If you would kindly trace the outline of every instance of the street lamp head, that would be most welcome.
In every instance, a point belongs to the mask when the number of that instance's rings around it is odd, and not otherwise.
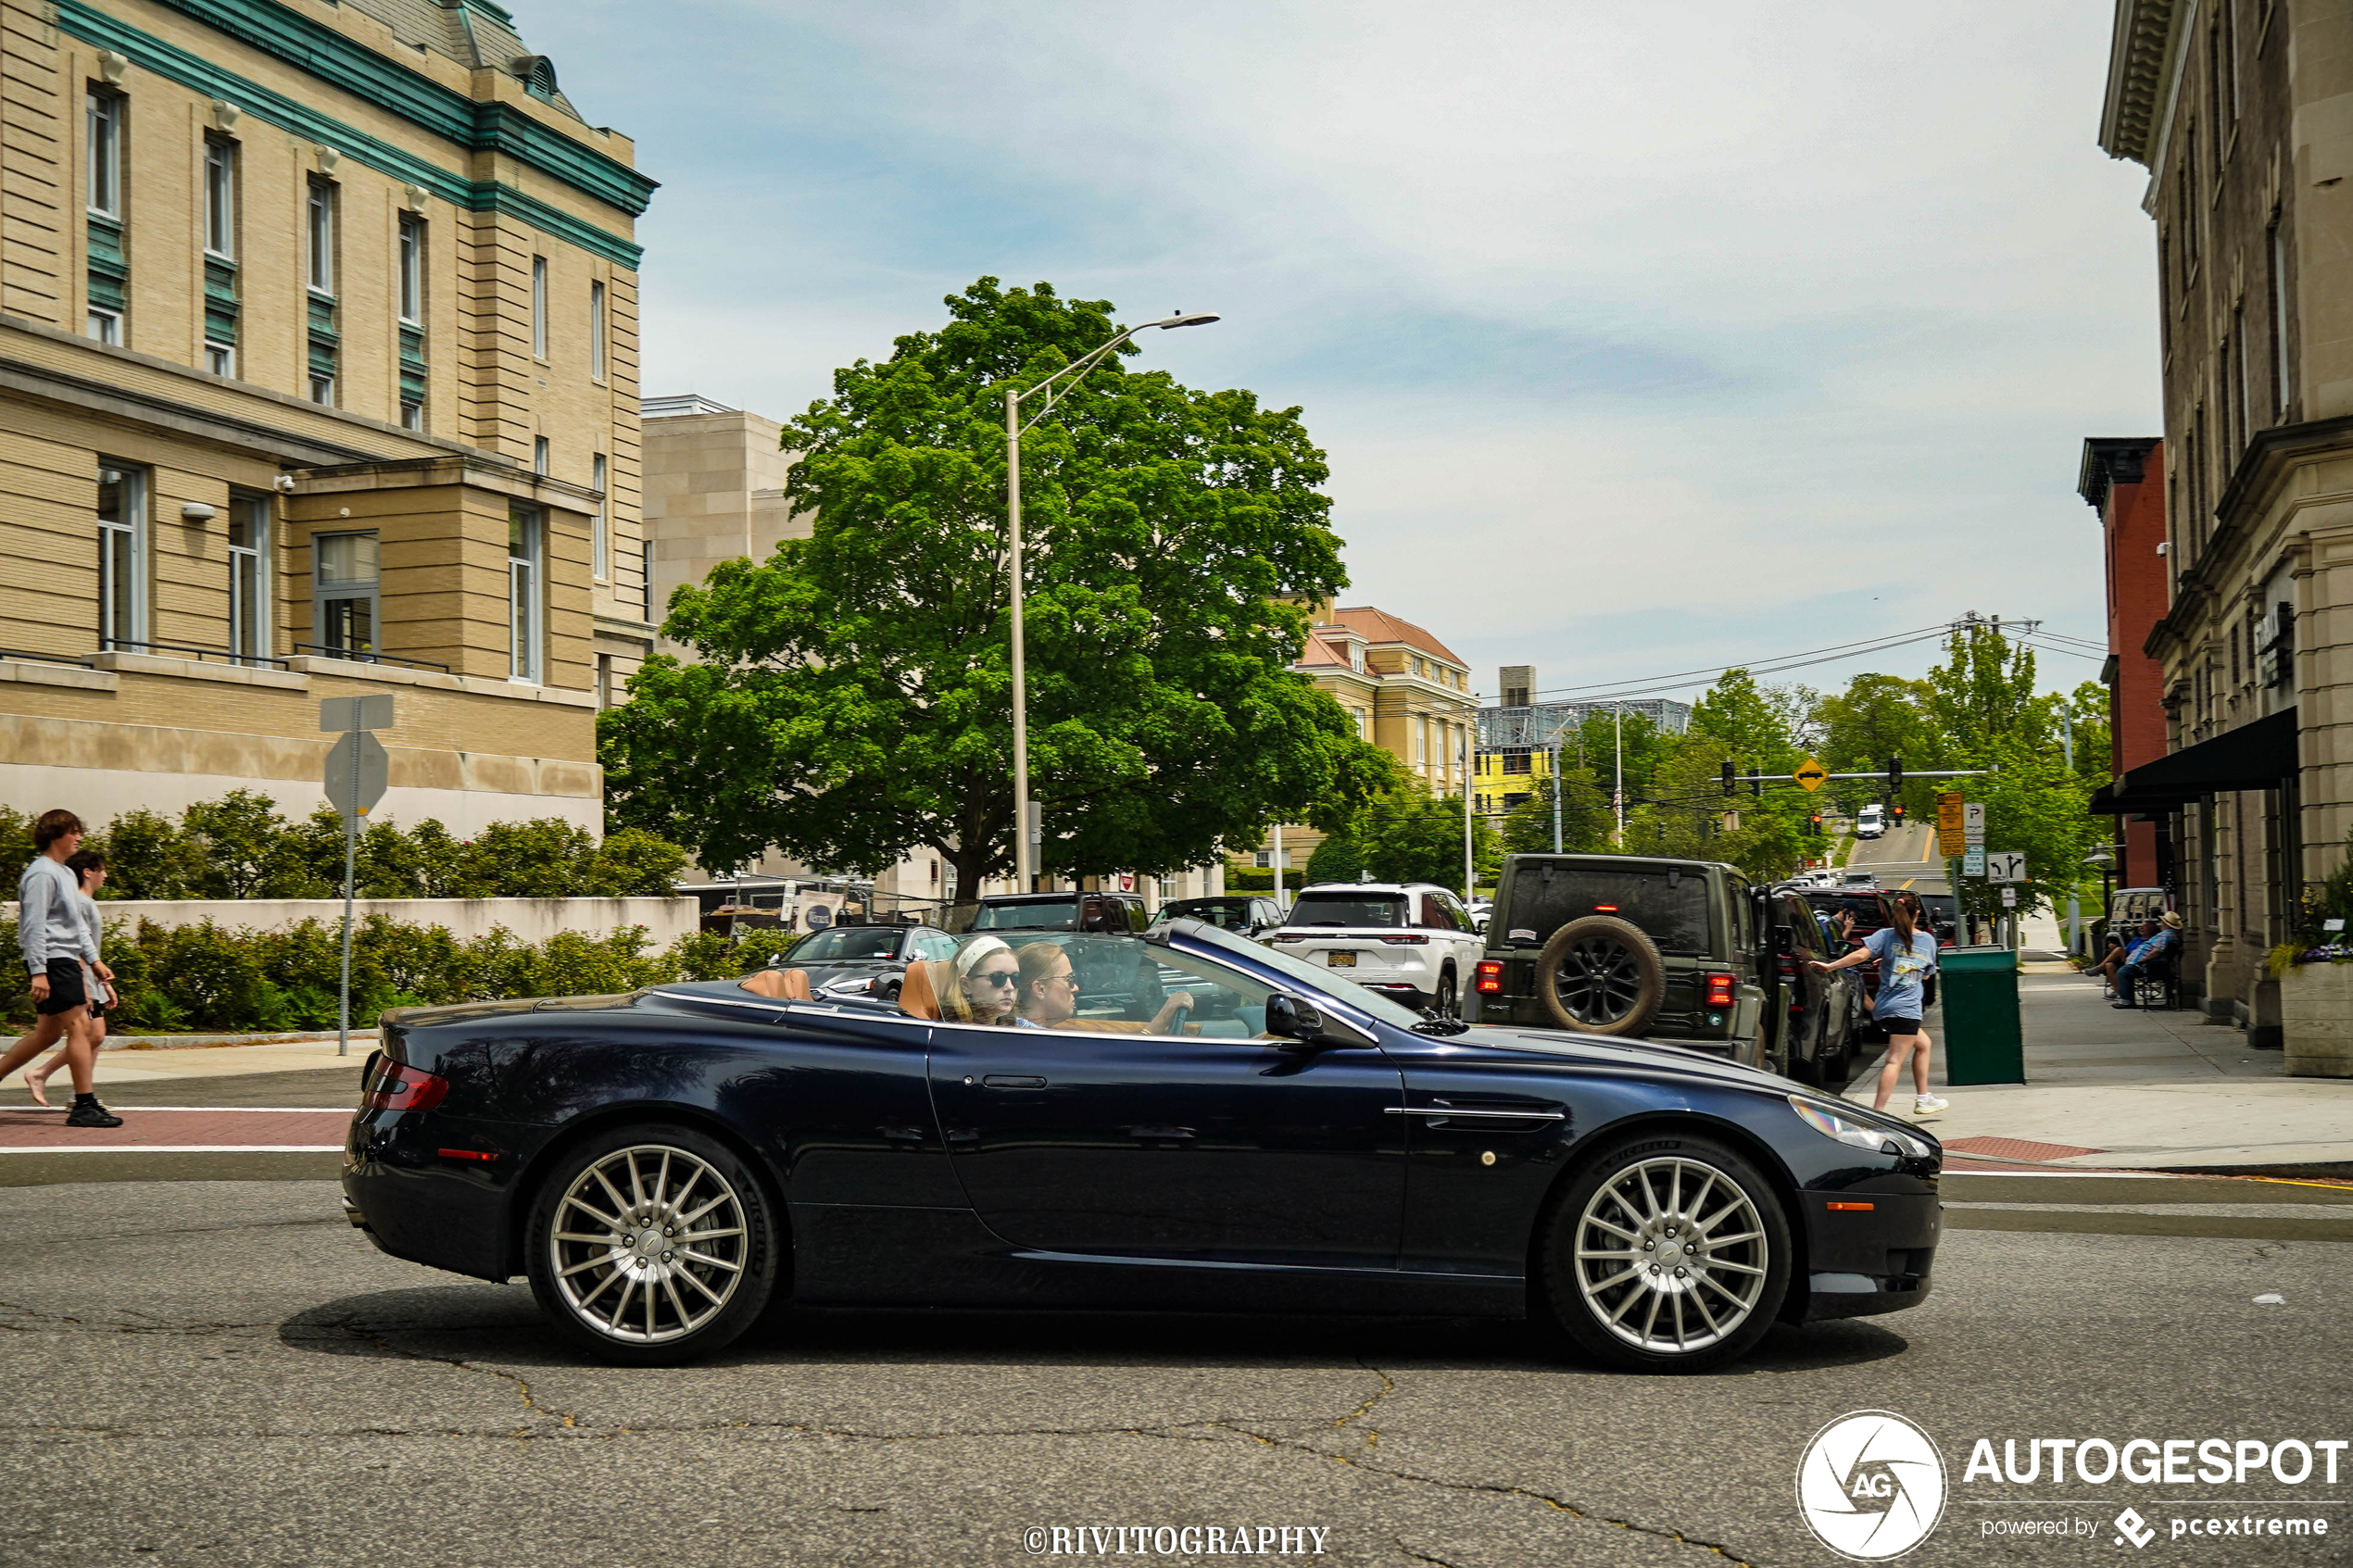
[[[2083,863],[2089,865],[2104,869],[2114,864],[2114,856],[2105,849],[2099,849],[2087,856]]]
[[[1187,313],[1179,311],[1164,320],[1147,323],[1136,330],[1140,331],[1154,327],[1164,330],[1209,324],[1218,321],[1222,318],[1213,313],[1200,312]]]

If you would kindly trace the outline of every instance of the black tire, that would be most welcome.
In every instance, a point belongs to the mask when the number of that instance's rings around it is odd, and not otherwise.
[[[1633,923],[1609,915],[1589,915],[1568,922],[1554,933],[1538,956],[1536,990],[1540,1003],[1558,1028],[1610,1035],[1637,1035],[1649,1025],[1664,998],[1664,964],[1655,944]]]
[[[1454,1019],[1460,1016],[1459,994],[1457,977],[1450,966],[1441,974],[1432,1009],[1441,1019]]]
[[[900,982],[895,981],[887,985],[878,998],[887,1004],[896,1004],[901,993],[902,985]]]
[[[1777,1192],[1746,1157],[1710,1137],[1668,1135],[1635,1136],[1604,1148],[1569,1178],[1549,1208],[1540,1228],[1539,1273],[1545,1311],[1571,1342],[1594,1360],[1630,1372],[1694,1374],[1743,1355],[1779,1317],[1794,1263],[1790,1228]],[[1617,1262],[1606,1254],[1622,1238],[1632,1276],[1612,1275]],[[1684,1252],[1694,1226],[1704,1238],[1702,1247]],[[1724,1230],[1725,1223],[1746,1224],[1749,1231]],[[1679,1314],[1671,1330],[1665,1313]],[[1610,1230],[1590,1224],[1598,1216]]]
[[[759,1319],[774,1293],[783,1253],[778,1214],[756,1174],[732,1148],[701,1130],[673,1123],[642,1123],[606,1129],[562,1152],[540,1183],[530,1209],[525,1239],[526,1269],[535,1298],[560,1336],[583,1351],[618,1365],[673,1365],[725,1347]],[[653,1226],[673,1221],[656,1239]],[[680,1245],[699,1237],[700,1248]]]

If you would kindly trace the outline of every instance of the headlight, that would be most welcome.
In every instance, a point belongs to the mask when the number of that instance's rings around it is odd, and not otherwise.
[[[821,994],[839,995],[872,992],[875,983],[873,976],[848,977],[829,982],[818,988]]]
[[[1850,1119],[1816,1101],[1791,1095],[1788,1101],[1801,1118],[1821,1134],[1843,1144],[1878,1153],[1922,1159],[1930,1158],[1932,1152],[1929,1144],[1910,1135]]]

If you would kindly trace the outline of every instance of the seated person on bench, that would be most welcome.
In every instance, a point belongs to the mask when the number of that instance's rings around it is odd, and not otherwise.
[[[2118,998],[2113,1006],[2120,1010],[2140,1007],[2136,985],[2150,971],[2167,964],[2177,947],[2183,921],[2178,912],[2167,911],[2159,921],[2145,922],[2143,937],[2133,945],[2114,976]]]

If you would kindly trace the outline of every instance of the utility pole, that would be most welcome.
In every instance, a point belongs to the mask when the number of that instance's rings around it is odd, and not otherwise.
[[[1552,827],[1553,851],[1556,854],[1563,852],[1562,806],[1561,797],[1561,752],[1556,734],[1551,751]]]
[[[1275,898],[1278,910],[1287,911],[1286,890],[1286,865],[1280,823],[1277,822],[1272,828],[1271,857],[1273,863]]]
[[[1464,787],[1465,899],[1466,903],[1476,898],[1476,874],[1473,806],[1470,766],[1471,757],[1466,725],[1459,746],[1460,777]]]
[[[1620,701],[1614,709],[1616,734],[1616,765],[1613,796],[1615,824],[1614,843],[1622,847],[1624,825],[1623,754],[1623,734],[1622,731],[1623,705]]]

